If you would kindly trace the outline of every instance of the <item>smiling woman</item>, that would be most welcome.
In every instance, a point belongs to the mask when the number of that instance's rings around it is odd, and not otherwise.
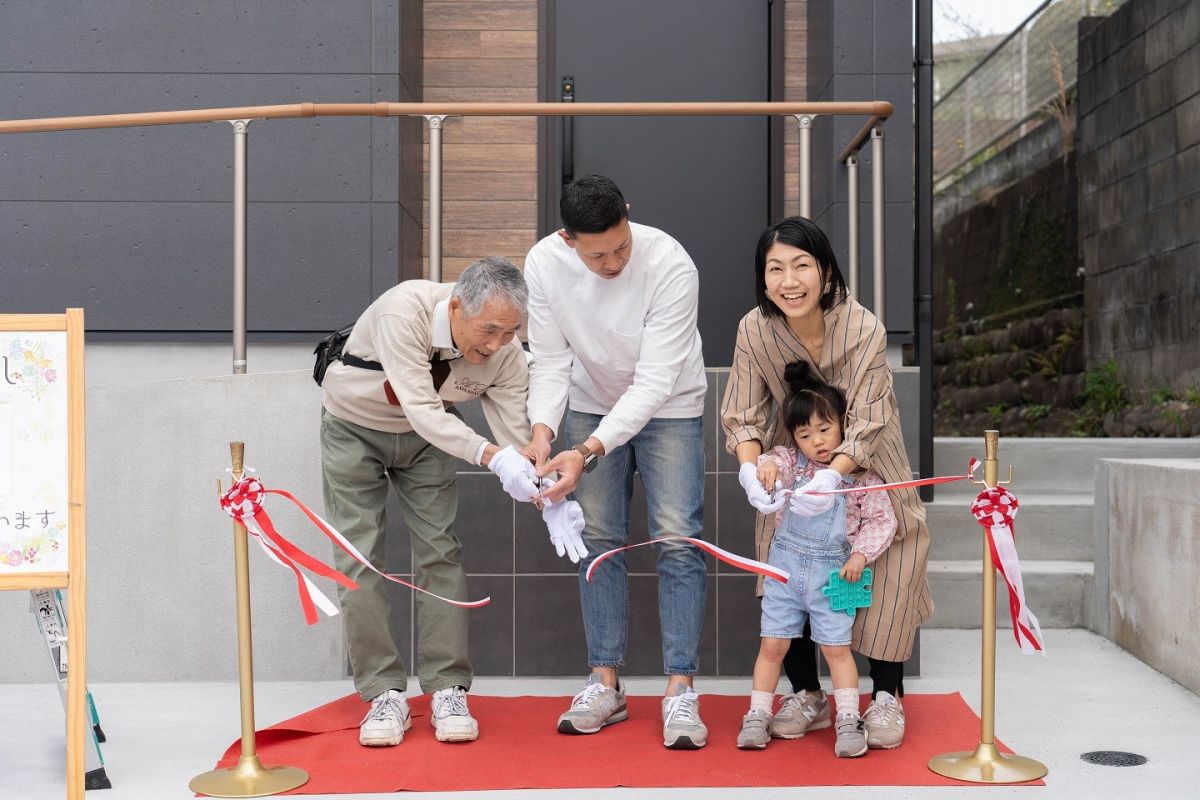
[[[876,471],[886,483],[911,479],[886,352],[888,334],[877,318],[849,294],[827,238],[818,226],[803,217],[791,217],[769,227],[759,238],[755,261],[756,306],[739,323],[732,367],[721,411],[728,449],[742,463],[742,484],[752,505],[761,510],[769,507],[768,490],[755,479],[757,458],[767,449],[787,442],[790,434],[780,418],[788,388],[784,373],[788,364],[804,360],[824,381],[844,392],[848,402],[842,443],[831,450],[830,469],[846,475],[863,468]],[[851,647],[870,659],[875,700],[865,714],[868,743],[874,747],[898,747],[903,731],[903,713],[895,699],[903,693],[902,662],[910,656],[917,629],[933,611],[926,578],[929,539],[924,509],[914,489],[888,492],[899,524],[894,543],[878,558],[872,605],[856,616]],[[794,708],[798,715],[814,697],[801,690],[821,694],[811,640],[797,638],[785,666],[794,686],[796,702],[781,708],[779,716]],[[757,558],[766,560],[774,531],[773,514],[760,515],[756,526]],[[825,712],[814,708],[812,719]]]

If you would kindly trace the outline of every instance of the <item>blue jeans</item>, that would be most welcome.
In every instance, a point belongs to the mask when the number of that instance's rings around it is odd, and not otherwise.
[[[580,563],[579,580],[590,667],[618,667],[623,665],[627,643],[628,621],[627,569],[623,552],[603,562],[589,583],[583,576],[597,554],[627,544],[634,472],[639,472],[647,500],[650,538],[675,535],[701,537],[703,521],[704,455],[702,417],[684,419],[654,418],[631,440],[600,458],[594,470],[582,477],[573,496],[582,506],[586,522],[583,534],[589,556]],[[699,643],[703,625],[706,590],[705,565],[701,551],[687,543],[667,542],[656,545],[659,607],[665,675],[695,675],[698,670]],[[568,444],[586,440],[600,422],[602,416],[567,410],[561,435]]]

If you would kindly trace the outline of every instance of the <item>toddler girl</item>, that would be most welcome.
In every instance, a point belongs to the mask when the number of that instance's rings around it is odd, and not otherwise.
[[[834,570],[845,580],[857,581],[865,568],[887,549],[895,535],[897,522],[886,491],[838,494],[831,508],[815,516],[803,516],[786,507],[777,514],[775,531],[767,562],[790,573],[789,584],[765,580],[761,622],[761,644],[754,670],[750,711],[744,716],[736,746],[743,749],[765,749],[772,735],[769,727],[782,660],[794,638],[800,636],[807,620],[831,672],[836,710],[836,756],[861,757],[868,748],[859,711],[858,672],[849,646],[854,617],[842,611],[833,611],[824,590]],[[828,469],[840,444],[847,405],[844,392],[824,382],[805,361],[790,363],[783,374],[790,390],[781,410],[783,423],[794,439],[796,447],[777,446],[759,458],[758,479],[769,492],[781,485],[793,488],[792,498],[800,498],[800,489],[822,469]],[[843,486],[870,486],[884,483],[875,472],[859,470],[849,477],[838,475]],[[830,720],[814,720],[807,730],[829,727]]]

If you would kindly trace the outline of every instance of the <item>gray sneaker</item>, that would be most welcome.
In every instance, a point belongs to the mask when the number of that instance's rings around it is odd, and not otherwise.
[[[784,695],[780,708],[770,721],[769,732],[773,738],[792,739],[801,738],[806,732],[824,729],[831,725],[830,705],[825,691],[810,692],[803,690],[797,693]]]
[[[664,747],[671,749],[699,749],[705,746],[707,739],[707,729],[700,717],[699,704],[699,697],[690,686],[680,685],[673,696],[663,698],[662,705]]]
[[[838,717],[835,724],[836,732],[835,753],[837,757],[849,758],[862,756],[868,748],[863,719],[857,715]]]
[[[570,708],[560,716],[557,726],[558,732],[568,734],[592,734],[597,732],[604,726],[625,720],[628,716],[624,690],[620,687],[613,689],[598,682],[593,673],[584,689],[574,697]]]
[[[772,716],[760,709],[752,709],[743,717],[742,726],[737,738],[737,748],[742,749],[766,749],[771,737],[767,727]]]
[[[878,691],[874,701],[868,706],[864,715],[865,730],[869,747],[873,749],[894,749],[902,743],[905,727],[905,717],[903,709],[895,697],[885,691]]]

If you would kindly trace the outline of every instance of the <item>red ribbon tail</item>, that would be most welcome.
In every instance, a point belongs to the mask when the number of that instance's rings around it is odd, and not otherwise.
[[[281,563],[292,571],[296,580],[297,590],[304,615],[306,623],[310,625],[316,624],[318,620],[317,609],[302,574],[299,569],[289,556],[275,548],[275,556]]]
[[[292,543],[276,531],[268,514],[260,508],[253,516],[272,543],[276,545],[280,551],[315,574],[330,579],[347,588],[353,590],[358,589],[358,584],[337,570],[321,562]]]

